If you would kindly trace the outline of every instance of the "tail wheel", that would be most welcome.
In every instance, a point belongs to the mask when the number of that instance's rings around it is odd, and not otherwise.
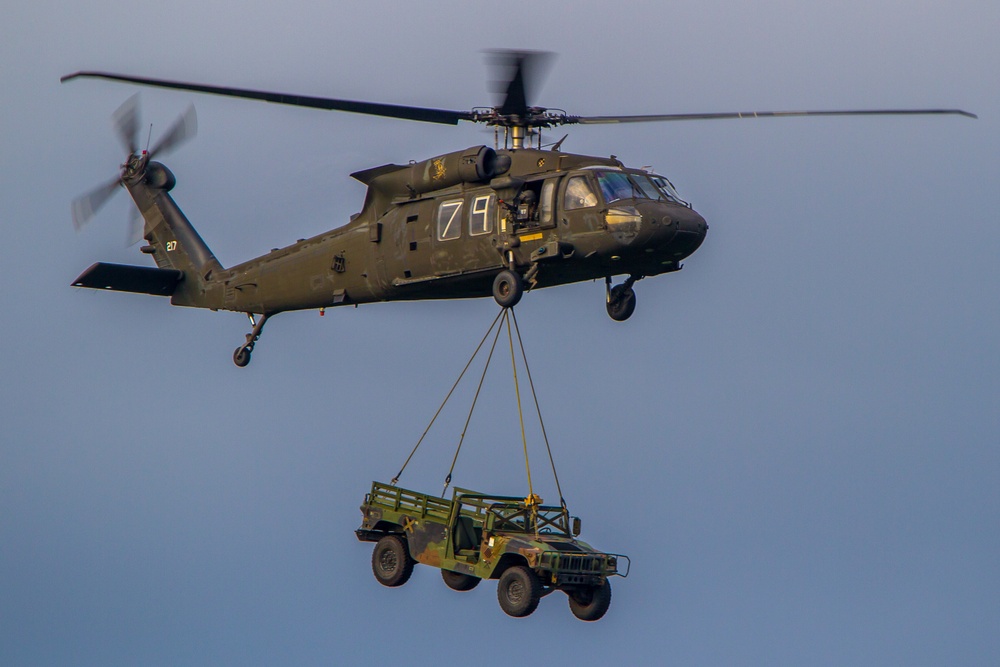
[[[467,591],[471,590],[477,586],[482,579],[474,576],[442,569],[441,571],[442,577],[447,586],[453,590],[458,591]]]
[[[623,284],[615,286],[611,290],[606,304],[608,314],[614,321],[626,321],[633,313],[636,306],[636,296],[634,290],[630,287]]]
[[[493,294],[494,298],[499,305],[504,308],[509,308],[515,306],[520,300],[523,293],[523,282],[520,275],[510,270],[506,269],[497,274],[493,284]]]
[[[410,556],[404,539],[396,535],[386,535],[377,542],[372,554],[372,567],[375,578],[383,585],[389,587],[395,587],[400,586],[407,582],[412,573],[414,562]]]
[[[606,579],[604,585],[585,588],[566,592],[569,598],[569,605],[573,614],[579,619],[585,621],[596,621],[603,617],[609,608],[611,600],[611,585]]]
[[[537,608],[541,595],[542,586],[534,571],[525,566],[513,566],[504,571],[500,578],[497,591],[499,604],[504,612],[513,617],[524,617],[529,615]]]
[[[241,367],[245,367],[250,363],[251,357],[251,350],[244,346],[240,346],[234,351],[233,360],[236,366]]]

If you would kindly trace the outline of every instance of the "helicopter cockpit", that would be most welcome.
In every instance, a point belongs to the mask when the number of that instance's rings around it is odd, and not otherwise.
[[[686,201],[682,200],[669,180],[662,176],[642,173],[628,173],[623,171],[601,170],[594,170],[603,197],[606,203],[610,204],[625,199],[647,199],[655,201],[664,201],[689,206]]]

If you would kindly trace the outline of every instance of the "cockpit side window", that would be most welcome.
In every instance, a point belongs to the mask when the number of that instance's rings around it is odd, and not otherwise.
[[[592,207],[597,205],[597,197],[590,185],[585,177],[581,175],[571,177],[567,182],[564,195],[563,206],[564,210],[573,210],[583,208]]]

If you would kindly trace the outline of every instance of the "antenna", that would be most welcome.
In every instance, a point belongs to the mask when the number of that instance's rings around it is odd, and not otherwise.
[[[151,133],[153,125],[154,124],[150,123],[149,130],[147,137],[147,142],[146,147],[143,152],[144,154],[149,152],[148,151],[151,138]]]

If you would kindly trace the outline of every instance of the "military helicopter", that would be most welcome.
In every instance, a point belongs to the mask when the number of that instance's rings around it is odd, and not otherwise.
[[[564,137],[547,149],[541,146],[540,130],[559,126],[690,120],[811,116],[950,114],[977,117],[959,109],[909,109],[749,112],[606,116],[573,116],[561,110],[529,105],[528,84],[550,54],[519,51],[491,52],[504,74],[497,89],[502,94],[499,105],[458,111],[296,95],[88,71],[63,76],[61,81],[91,78],[307,107],[453,125],[466,121],[494,127],[494,147],[480,145],[405,165],[387,164],[351,174],[368,188],[363,207],[346,225],[224,269],[169,194],[176,181],[169,168],[153,159],[194,135],[196,122],[192,106],[151,150],[139,150],[139,116],[134,98],[115,113],[115,128],[128,154],[117,177],[74,200],[73,223],[80,229],[120,186],[128,191],[143,219],[141,252],[151,256],[157,268],[97,262],[72,282],[73,286],[168,296],[174,305],[243,312],[253,327],[232,357],[237,366],[245,367],[268,319],[281,312],[388,301],[492,296],[501,307],[514,307],[526,290],[597,279],[605,280],[607,313],[616,321],[628,320],[636,306],[634,283],[643,278],[677,271],[705,239],[708,225],[663,175],[627,166],[615,158],[577,155],[560,151]],[[612,287],[613,276],[627,277]]]

